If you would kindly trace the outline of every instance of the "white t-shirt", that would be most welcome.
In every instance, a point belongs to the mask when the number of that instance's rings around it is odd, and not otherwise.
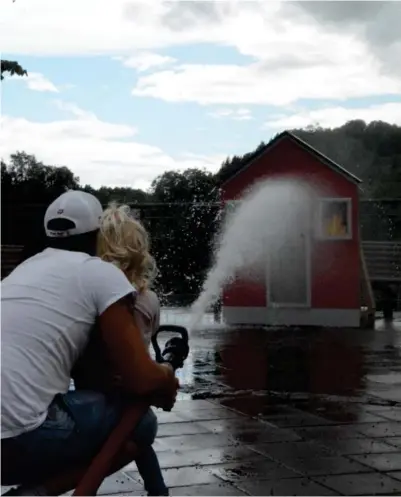
[[[123,297],[136,291],[121,271],[113,265],[86,254],[49,248],[19,265],[1,284],[1,438],[9,438],[34,429],[42,424],[46,417],[48,408],[56,394],[68,392],[71,369],[87,343],[90,331],[97,317],[111,305]]]

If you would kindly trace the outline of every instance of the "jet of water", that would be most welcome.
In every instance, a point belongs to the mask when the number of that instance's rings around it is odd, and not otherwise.
[[[209,306],[218,300],[223,286],[235,279],[240,273],[241,279],[253,279],[257,275],[265,275],[270,256],[278,252],[285,242],[287,235],[302,224],[309,205],[310,193],[310,188],[298,180],[270,180],[255,187],[243,198],[233,213],[227,215],[217,242],[214,258],[215,262],[208,274],[199,297],[194,303],[191,310],[192,317],[189,329],[196,327]]]

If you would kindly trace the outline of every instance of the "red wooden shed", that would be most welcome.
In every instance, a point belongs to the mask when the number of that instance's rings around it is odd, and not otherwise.
[[[291,133],[286,131],[276,137],[238,170],[226,178],[221,188],[222,201],[225,205],[240,200],[248,189],[264,180],[275,179],[295,178],[312,187],[311,194],[309,201],[308,222],[300,225],[266,267],[265,274],[257,281],[240,277],[223,289],[222,310],[224,319],[228,324],[348,327],[359,327],[361,316],[361,257],[358,212],[359,208],[358,178]],[[295,268],[288,278],[288,267]]]

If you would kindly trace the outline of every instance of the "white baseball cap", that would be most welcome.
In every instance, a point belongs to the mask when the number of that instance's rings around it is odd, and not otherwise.
[[[103,211],[102,205],[96,197],[86,192],[74,190],[70,190],[60,196],[50,204],[46,211],[44,219],[44,224],[46,235],[53,238],[62,238],[91,232],[99,229],[101,218]],[[48,222],[57,219],[65,219],[70,221],[76,226],[66,230],[60,231],[48,228]]]

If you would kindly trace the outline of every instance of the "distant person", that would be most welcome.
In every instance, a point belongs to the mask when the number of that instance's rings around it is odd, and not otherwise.
[[[79,191],[69,191],[57,198],[47,209],[44,221],[48,248],[19,265],[1,284],[2,333],[1,352],[2,365],[1,416],[2,485],[25,484],[6,493],[10,495],[57,495],[74,488],[88,465],[119,421],[124,405],[116,399],[111,399],[99,392],[69,391],[71,371],[76,361],[86,347],[93,324],[98,321],[98,331],[107,348],[114,366],[119,372],[126,391],[135,396],[156,394],[154,404],[169,410],[175,402],[178,384],[171,367],[157,363],[152,360],[131,311],[137,291],[119,268],[96,257],[97,239],[103,212],[100,202],[92,195]],[[154,415],[150,410],[141,420],[133,434],[133,441],[140,446],[152,445],[157,428]],[[127,465],[135,456],[128,450],[117,463],[118,468]],[[56,479],[61,472],[64,479]]]
[[[149,242],[148,235],[144,227],[132,216],[129,206],[112,204],[103,214],[99,232],[97,254],[104,260],[113,264],[122,270],[130,282],[134,285],[138,292],[132,310],[136,323],[143,336],[145,343],[149,347],[151,339],[158,329],[160,322],[160,304],[157,296],[150,288],[156,273],[156,264],[149,252]],[[101,391],[108,395],[116,395],[121,386],[118,375],[113,373],[107,353],[100,339],[101,335],[94,329],[94,335],[92,339],[72,373],[76,389],[88,389]],[[168,490],[165,484],[156,454],[152,446],[147,444],[135,460],[138,470],[144,481],[145,488],[149,495],[168,495]],[[157,418],[153,414],[153,422],[157,427]]]
[[[392,321],[394,317],[394,312],[396,308],[396,302],[397,298],[395,288],[390,285],[385,285],[382,291],[383,304],[382,302],[383,316],[385,321]]]

